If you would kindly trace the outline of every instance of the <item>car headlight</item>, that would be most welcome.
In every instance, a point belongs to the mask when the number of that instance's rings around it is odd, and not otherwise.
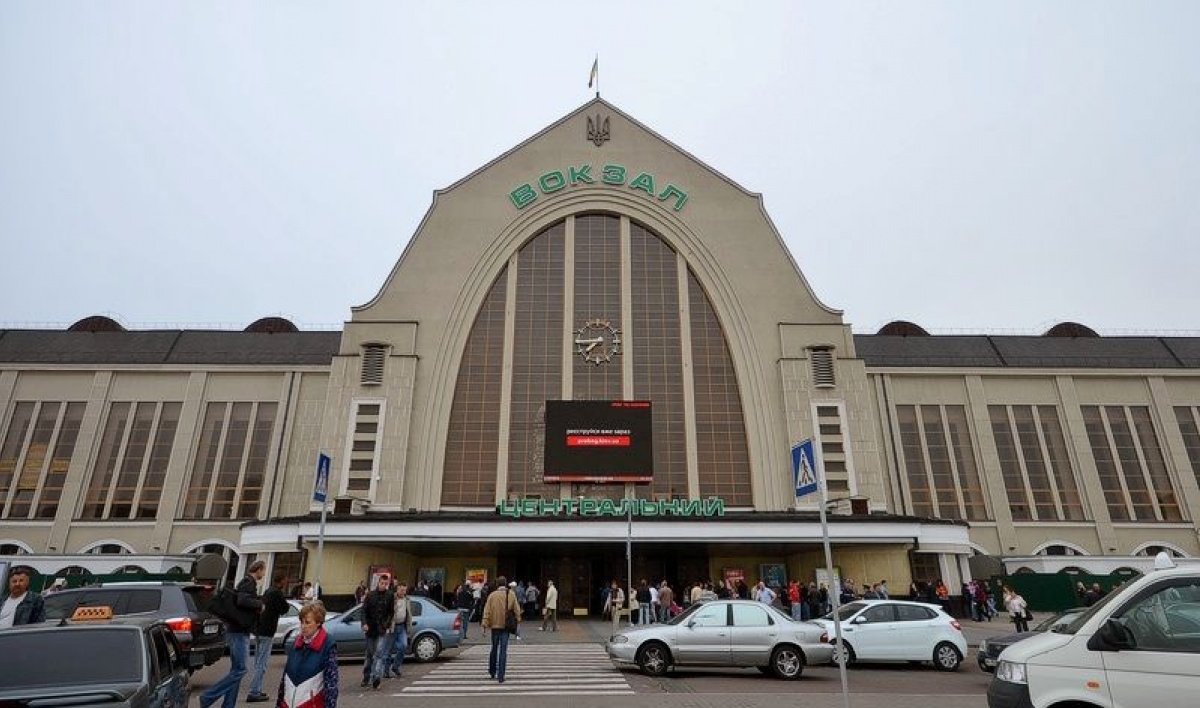
[[[610,643],[615,644],[621,644],[628,643],[628,637],[625,635],[619,634],[611,637]]]
[[[995,677],[997,680],[1020,684],[1027,684],[1026,664],[1002,660],[998,665],[995,672]]]

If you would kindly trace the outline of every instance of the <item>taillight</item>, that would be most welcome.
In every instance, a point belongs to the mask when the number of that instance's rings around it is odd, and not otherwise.
[[[961,624],[956,620],[952,619],[949,624],[956,630],[961,631]]]
[[[166,620],[166,623],[173,632],[185,632],[190,633],[192,629],[192,620],[189,618],[175,618]]]
[[[453,622],[452,629],[457,632],[461,630],[462,626],[462,615],[457,613]]]

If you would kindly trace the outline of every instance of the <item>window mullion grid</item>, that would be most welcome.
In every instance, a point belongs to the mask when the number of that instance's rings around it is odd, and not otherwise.
[[[128,444],[135,426],[137,407],[137,401],[132,401],[129,405],[129,409],[113,468],[113,476],[109,487],[105,494],[105,500],[100,519],[109,519],[113,499],[120,480],[122,468]]]
[[[1137,421],[1129,407],[1125,407],[1126,416],[1130,425],[1131,438],[1147,491],[1147,495],[1150,501],[1155,516],[1155,520],[1160,521],[1164,520],[1158,496],[1158,489],[1154,484],[1150,472],[1150,468],[1143,451],[1140,432],[1137,427]],[[1156,433],[1153,429],[1153,417],[1147,416],[1152,427],[1151,434]]]
[[[1033,405],[1032,410],[1034,418],[1035,429],[1039,446],[1047,473],[1047,482],[1055,507],[1058,521],[1066,518],[1059,492],[1058,471],[1054,464],[1054,459],[1050,454],[1049,445],[1044,434],[1040,406]]]
[[[1128,516],[1131,521],[1137,521],[1138,519],[1125,478],[1124,464],[1116,445],[1109,418],[1109,408],[1105,406],[1098,406],[1101,416],[1101,420],[1104,426],[1106,438],[1108,442],[1118,482],[1121,489]],[[1131,436],[1135,434],[1126,415],[1126,424],[1130,431]],[[1122,406],[1122,414],[1125,415],[1125,410]]]
[[[63,401],[59,408],[51,435],[46,444],[46,452],[30,504],[26,518],[36,518],[37,507],[48,475],[49,467],[53,464],[54,454],[67,406],[67,402]]]
[[[164,402],[160,401],[155,403],[155,409],[147,439],[146,448],[140,468],[139,473],[131,503],[128,518],[137,518],[137,510],[140,504],[144,484],[154,452],[154,447],[161,418]]]
[[[36,426],[36,422],[40,413],[42,401],[34,402],[34,407],[21,443],[15,464],[9,488],[0,502],[0,518],[7,518],[13,497],[20,482],[20,475],[27,457]]]
[[[1029,519],[1038,521],[1038,510],[1033,496],[1026,463],[1023,445],[1016,422],[1016,417],[1012,405],[1006,405],[1006,411],[1014,447],[1015,455],[1023,486],[1023,493],[1029,512]]]
[[[916,426],[920,443],[920,449],[923,460],[927,486],[930,496],[930,505],[936,515],[941,517],[940,504],[937,492],[929,446],[926,436],[922,408],[927,406],[915,405],[914,409]]]
[[[957,462],[958,452],[955,439],[951,434],[946,406],[939,405],[940,419],[947,448],[947,455],[950,466],[952,482],[955,486],[955,491],[959,513],[958,519],[968,519],[963,491],[963,486]]]
[[[209,483],[209,487],[203,514],[201,518],[206,519],[211,518],[213,504],[215,497],[215,492],[224,464],[224,453],[226,439],[230,428],[233,402],[225,402],[225,412],[222,418],[222,428],[218,438],[218,444],[216,449],[213,472]]]

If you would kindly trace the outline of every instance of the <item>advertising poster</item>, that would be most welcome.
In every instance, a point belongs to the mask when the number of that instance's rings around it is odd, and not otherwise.
[[[819,587],[824,587],[830,590],[830,592],[836,592],[840,593],[841,585],[840,568],[834,566],[832,577],[826,568],[816,568],[814,572],[816,582]]]
[[[484,568],[467,568],[465,575],[465,582],[473,589],[478,589],[488,582],[488,570]]]
[[[376,588],[379,576],[385,574],[394,579],[395,575],[393,566],[389,565],[372,565],[369,567],[368,582],[368,589],[373,590]]]
[[[736,587],[739,580],[745,582],[746,578],[744,568],[723,568],[723,578],[725,583],[725,587]]]
[[[653,481],[651,401],[546,401],[545,416],[544,464],[544,481],[551,482],[622,483],[648,483]]]
[[[760,579],[767,587],[774,588],[779,588],[784,587],[787,583],[786,564],[760,564]]]

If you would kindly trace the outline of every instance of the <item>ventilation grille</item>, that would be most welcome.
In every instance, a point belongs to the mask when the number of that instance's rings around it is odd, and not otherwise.
[[[832,348],[823,347],[810,349],[813,385],[817,387],[832,387],[836,386],[833,352]]]
[[[366,345],[363,349],[360,381],[361,385],[381,385],[383,381],[384,366],[386,357],[387,349],[386,345]]]

